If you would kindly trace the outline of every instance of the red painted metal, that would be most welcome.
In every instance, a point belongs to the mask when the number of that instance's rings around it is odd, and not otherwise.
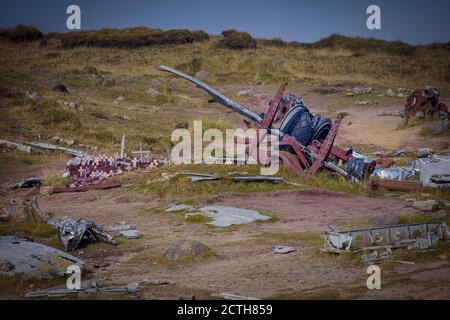
[[[318,169],[322,167],[323,163],[327,158],[329,154],[335,140],[340,124],[342,120],[347,114],[345,113],[339,113],[337,118],[333,124],[331,129],[327,136],[323,142],[316,159],[315,159],[313,163],[309,169],[306,174],[308,178],[317,172]]]
[[[306,169],[310,167],[309,163],[306,159],[304,155],[303,151],[305,147],[299,143],[296,139],[288,135],[284,135],[283,138],[280,143],[280,146],[291,146],[294,152],[298,157],[301,163],[302,167]]]
[[[281,100],[283,97],[284,92],[287,86],[287,83],[285,83],[280,86],[276,95],[274,99],[271,101],[269,109],[265,115],[265,116],[261,124],[262,128],[271,128],[280,105]]]
[[[281,160],[284,165],[288,170],[290,172],[297,174],[301,176],[304,176],[304,170],[300,164],[300,160],[299,159],[296,155],[286,151],[279,151],[279,156]]]

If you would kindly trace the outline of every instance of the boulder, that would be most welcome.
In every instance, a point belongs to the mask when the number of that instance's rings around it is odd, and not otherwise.
[[[371,93],[373,90],[374,89],[370,87],[356,86],[352,88],[351,92],[355,95],[361,95]]]
[[[52,88],[53,91],[64,93],[69,93],[69,92],[66,86],[62,84],[55,84]]]
[[[413,207],[419,210],[426,212],[430,212],[435,211],[439,209],[439,202],[436,200],[426,200],[424,201],[414,201],[413,203]]]
[[[155,89],[151,88],[147,90],[147,93],[150,98],[155,98],[159,96],[160,94],[161,96],[161,93]]]
[[[191,240],[187,240],[181,239],[183,240],[178,240],[174,242],[165,249],[164,253],[164,257],[170,260],[178,260],[183,258],[187,258],[191,257],[200,256],[210,251],[210,248],[203,244],[197,241]]]
[[[196,78],[200,80],[208,80],[210,77],[210,75],[208,71],[201,69],[203,70],[198,71],[195,75]]]
[[[448,120],[438,120],[436,121],[435,121],[424,124],[423,129],[424,134],[429,135],[436,135],[445,134],[449,129],[449,124]]]
[[[240,90],[237,94],[237,96],[250,96],[251,94],[251,90],[249,89],[242,89],[244,90]]]
[[[387,88],[386,94],[387,96],[392,97],[396,96],[395,92],[390,88],[388,90]]]

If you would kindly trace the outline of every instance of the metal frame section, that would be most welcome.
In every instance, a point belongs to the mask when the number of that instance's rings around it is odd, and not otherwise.
[[[332,229],[323,233],[321,237],[325,239],[324,245],[321,249],[322,252],[330,252],[335,253],[350,252],[355,253],[367,250],[375,250],[385,248],[394,248],[405,247],[409,249],[426,249],[436,245],[439,240],[450,240],[450,234],[449,229],[445,222],[436,221],[438,222],[421,223],[400,225],[353,230],[341,232],[337,232]]]

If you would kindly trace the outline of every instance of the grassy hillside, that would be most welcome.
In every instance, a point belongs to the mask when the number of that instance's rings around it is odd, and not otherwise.
[[[221,48],[217,44],[224,40],[222,36],[206,36],[201,32],[179,31],[161,32],[152,31],[154,39],[159,38],[158,43],[149,43],[145,29],[136,28],[129,30],[90,31],[68,34],[52,34],[44,36],[44,40],[26,41],[10,41],[4,37],[0,44],[0,138],[21,141],[40,138],[44,140],[56,135],[68,138],[75,138],[86,144],[94,144],[107,149],[116,150],[122,133],[127,133],[129,145],[137,148],[139,140],[156,152],[163,152],[170,144],[170,132],[181,123],[209,117],[204,110],[211,110],[201,93],[194,90],[183,81],[158,70],[159,65],[164,64],[178,68],[192,74],[204,69],[208,75],[205,81],[214,85],[239,84],[274,84],[286,81],[292,84],[317,84],[327,82],[339,82],[348,85],[360,84],[386,88],[418,88],[432,84],[447,92],[450,88],[450,53],[448,45],[438,45],[413,47],[403,44],[370,39],[350,38],[335,35],[314,44],[287,43],[276,39],[258,39],[256,49],[234,50]],[[70,94],[56,93],[50,89],[54,83],[63,83],[69,88]],[[39,93],[39,99],[29,99],[25,91]],[[141,38],[141,43],[133,42],[132,48],[126,45],[130,40]],[[193,35],[192,41],[180,41],[187,34]],[[148,93],[149,88],[160,93],[152,97]],[[79,106],[71,107],[67,105],[72,102]],[[108,45],[104,45],[98,39],[107,41]],[[71,46],[66,43],[71,38]]]

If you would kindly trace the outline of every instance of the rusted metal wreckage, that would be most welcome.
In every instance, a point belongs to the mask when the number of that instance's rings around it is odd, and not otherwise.
[[[375,162],[367,162],[363,158],[355,156],[352,149],[344,150],[333,145],[342,119],[346,116],[345,112],[338,114],[334,122],[327,118],[323,118],[319,115],[312,115],[307,107],[303,104],[302,97],[290,94],[284,95],[287,84],[282,84],[273,100],[272,100],[266,113],[257,114],[233,101],[205,83],[187,74],[167,66],[161,65],[160,70],[170,72],[193,82],[198,88],[202,89],[212,96],[212,102],[217,102],[237,112],[245,117],[244,121],[249,126],[254,125],[259,129],[265,129],[269,133],[279,136],[280,147],[279,158],[288,170],[308,179],[316,173],[319,169],[324,168],[337,173],[353,182],[359,181],[370,175],[375,166]],[[338,165],[339,161],[346,165],[345,170]],[[258,136],[258,146],[264,137]],[[279,127],[274,126],[279,120]]]
[[[411,118],[422,118],[433,115],[439,113],[448,114],[448,107],[443,103],[439,101],[440,92],[436,87],[428,86],[423,89],[419,89],[414,91],[407,97],[402,116],[404,115],[407,121]]]

